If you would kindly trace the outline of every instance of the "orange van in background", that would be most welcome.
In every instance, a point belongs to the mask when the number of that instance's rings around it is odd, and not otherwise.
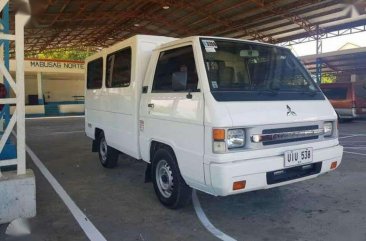
[[[361,82],[353,83],[341,83],[321,84],[321,88],[326,97],[328,98],[337,113],[339,120],[353,120],[354,118],[366,116],[366,84]]]

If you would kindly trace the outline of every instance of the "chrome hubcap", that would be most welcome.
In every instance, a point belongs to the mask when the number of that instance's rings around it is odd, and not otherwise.
[[[173,179],[173,177],[171,169],[168,163],[164,160],[160,160],[158,164],[157,165],[155,176],[156,176],[156,182],[160,192],[165,198],[169,198],[172,194],[174,186]]]
[[[107,159],[107,144],[105,138],[102,138],[100,141],[100,153],[102,160],[102,161],[104,164]]]

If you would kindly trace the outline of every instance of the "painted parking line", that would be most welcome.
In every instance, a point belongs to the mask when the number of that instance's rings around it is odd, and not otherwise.
[[[346,144],[349,143],[347,144],[358,143],[362,143],[360,144],[366,143],[366,140],[345,140],[343,141],[342,142],[342,143]]]
[[[85,130],[77,130],[73,131],[67,131],[55,132],[54,131],[52,135],[57,134],[70,134],[81,133],[85,133]]]
[[[342,151],[345,153],[357,155],[366,156],[366,154],[364,153],[352,152],[346,151]]]
[[[215,227],[210,221],[205,214],[202,208],[196,193],[196,190],[193,190],[192,195],[192,199],[194,208],[197,215],[200,221],[207,230],[215,236],[220,239],[224,241],[236,241],[236,240]]]
[[[29,155],[33,161],[33,162],[38,168],[51,185],[70,211],[88,238],[92,241],[106,241],[105,237],[104,237],[87,217],[80,209],[71,198],[59,183],[49,171],[41,161],[30,148],[26,145],[26,150]]]
[[[340,137],[338,137],[338,139],[342,139],[354,137],[362,136],[366,136],[366,134],[351,134],[353,135],[348,135]]]
[[[24,118],[27,120],[41,120],[56,119],[61,119],[76,118],[83,118],[86,116],[82,115],[78,115],[80,116],[51,116],[45,117],[47,116],[43,117],[30,117]]]

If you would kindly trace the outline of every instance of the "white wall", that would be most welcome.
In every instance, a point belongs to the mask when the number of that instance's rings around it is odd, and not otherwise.
[[[70,101],[72,101],[76,100],[71,96],[84,96],[85,81],[83,80],[77,80],[73,79],[71,80],[67,79],[61,80],[50,80],[44,79],[43,82],[43,94],[44,92],[46,102]]]
[[[43,91],[45,98],[45,102],[72,101],[76,100],[71,96],[84,96],[85,81],[82,74],[79,79],[75,79],[75,76],[70,77],[66,74],[60,73],[56,76],[60,79],[54,79],[54,76],[49,76],[46,74],[42,75]],[[25,105],[29,104],[28,101],[28,95],[38,95],[38,85],[36,73],[30,73],[25,75]],[[14,97],[13,92],[10,96]],[[62,78],[64,75],[64,79]]]
[[[25,103],[26,105],[29,104],[28,101],[28,96],[31,95],[38,95],[37,85],[37,81],[36,76],[25,76]]]

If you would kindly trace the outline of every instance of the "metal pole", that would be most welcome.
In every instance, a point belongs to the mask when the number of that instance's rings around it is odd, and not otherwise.
[[[2,17],[3,33],[5,34],[9,34],[9,24],[10,26],[9,17],[9,3],[7,3],[4,7],[2,11]],[[4,64],[7,70],[9,70],[9,63],[10,53],[9,55],[10,49],[10,41],[8,40],[3,40],[4,52]],[[9,105],[4,105],[4,126],[5,128],[8,124],[10,120],[10,109]],[[4,80],[4,85],[7,93],[6,98],[10,98],[10,91],[11,89],[7,79],[5,77]]]
[[[319,27],[317,24],[316,29],[316,37],[315,35],[316,43],[316,55],[318,55],[322,53],[322,41],[319,32]],[[321,84],[322,66],[322,61],[321,59],[317,57],[316,60],[316,79],[318,84]]]
[[[15,35],[16,39],[15,42],[16,64],[16,81],[17,95],[16,106],[17,114],[16,112],[17,124],[17,154],[18,166],[17,171],[18,175],[26,174],[26,157],[25,150],[26,152],[25,139],[25,101],[24,78],[24,27],[26,23],[29,19],[29,15],[25,15],[21,13],[17,13],[15,17]]]

